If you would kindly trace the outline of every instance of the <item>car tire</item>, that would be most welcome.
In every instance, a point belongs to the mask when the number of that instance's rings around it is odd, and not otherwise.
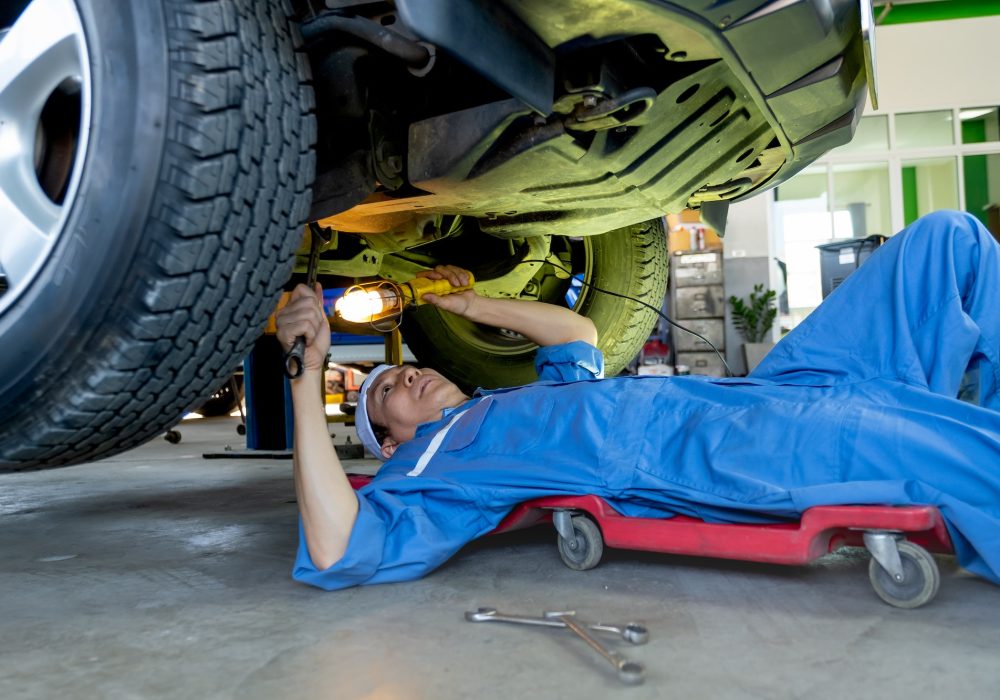
[[[606,376],[615,376],[634,358],[648,338],[658,318],[655,311],[632,299],[638,299],[656,308],[662,305],[667,283],[668,260],[666,234],[661,218],[572,242],[572,270],[581,274],[584,281],[605,290],[632,298],[628,299],[600,292],[584,286],[574,307],[577,312],[590,318],[598,330],[598,346],[604,354]],[[404,322],[403,336],[418,362],[437,369],[467,392],[479,387],[490,388],[523,384],[535,380],[534,359],[537,346],[516,335],[476,324],[428,305],[416,308]],[[560,287],[558,294],[542,300],[560,304],[566,287]]]
[[[7,289],[0,297],[0,471],[46,468],[106,457],[156,437],[223,384],[261,330],[291,272],[310,202],[316,128],[308,63],[289,3],[247,0],[71,0],[66,8],[78,14],[82,60],[86,146],[73,155],[73,181],[59,207],[61,224],[50,231],[52,242],[32,271],[6,269]],[[53,0],[32,0],[25,5],[40,11]],[[65,15],[49,17],[54,24],[67,21]],[[16,21],[2,41],[19,29]]]

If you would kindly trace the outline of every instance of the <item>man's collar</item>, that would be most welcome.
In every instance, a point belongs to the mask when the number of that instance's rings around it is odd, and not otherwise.
[[[475,399],[469,399],[453,407],[449,407],[442,410],[442,415],[440,419],[423,423],[418,426],[415,431],[414,438],[418,437],[429,432],[435,432],[440,427],[442,423],[446,421],[457,412],[469,407]]]

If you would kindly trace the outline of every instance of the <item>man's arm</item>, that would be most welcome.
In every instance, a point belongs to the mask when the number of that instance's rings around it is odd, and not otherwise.
[[[423,299],[436,306],[476,322],[509,330],[519,333],[540,346],[550,346],[581,340],[596,346],[598,339],[596,328],[591,320],[567,308],[536,301],[479,297],[473,290],[442,296],[425,294]],[[452,266],[438,266],[435,270],[425,272],[420,275],[434,279],[448,279],[454,287],[468,284],[468,274],[465,270]]]
[[[326,569],[343,557],[358,511],[357,498],[343,470],[329,436],[321,389],[326,355],[329,348],[329,326],[321,303],[322,291],[318,284],[314,290],[300,284],[293,292],[289,302],[276,316],[278,340],[286,351],[292,347],[297,336],[304,336],[306,341],[302,373],[298,378],[290,380],[294,415],[293,471],[298,505],[310,558],[318,569]]]

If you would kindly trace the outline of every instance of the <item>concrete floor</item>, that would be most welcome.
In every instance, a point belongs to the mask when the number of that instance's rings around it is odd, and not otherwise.
[[[1000,589],[956,569],[950,558],[941,558],[942,592],[928,608],[899,611],[878,601],[867,582],[867,554],[836,554],[808,567],[792,568],[611,551],[597,569],[580,574],[561,565],[548,528],[494,537],[472,545],[441,570],[422,581],[327,593],[294,583],[290,578],[296,536],[294,495],[289,461],[202,460],[201,453],[243,447],[231,418],[184,423],[182,444],[172,446],[161,439],[119,457],[67,469],[0,476],[0,698],[190,698],[194,699],[357,698],[597,698],[612,694],[633,698],[1000,698]],[[648,667],[644,686],[622,687],[608,664],[566,631],[464,622],[463,612],[483,605],[530,615],[550,609],[576,609],[582,618],[612,622],[643,621],[652,635],[646,646],[613,645]]]

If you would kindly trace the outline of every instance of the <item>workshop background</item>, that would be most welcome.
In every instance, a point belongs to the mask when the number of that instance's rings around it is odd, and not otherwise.
[[[868,583],[868,554],[862,549],[845,550],[797,567],[608,550],[600,567],[581,573],[561,565],[551,528],[537,528],[478,541],[423,581],[326,593],[293,583],[290,574],[297,537],[290,461],[277,449],[269,460],[241,454],[260,433],[252,418],[245,427],[236,409],[214,417],[189,416],[170,436],[104,461],[63,469],[5,474],[0,492],[0,697],[7,699],[241,698],[592,698],[620,694],[633,698],[996,698],[1000,693],[1000,590],[958,569],[948,556],[937,557],[943,580],[938,598],[918,611],[893,608],[878,600]],[[1000,237],[1000,79],[1000,2],[954,2],[877,4],[879,110],[866,109],[853,142],[831,152],[777,189],[732,206],[724,240],[690,212],[680,214],[670,235],[671,260],[701,254],[692,264],[712,276],[701,297],[718,303],[693,312],[692,321],[724,328],[721,347],[737,375],[747,368],[728,297],[747,297],[757,284],[775,290],[779,314],[766,339],[773,343],[808,314],[849,267],[862,263],[864,240],[890,235],[924,213],[948,207],[970,211]],[[649,630],[649,642],[637,646],[605,635],[608,645],[646,666],[645,684],[626,688],[599,656],[564,630],[466,622],[463,614],[485,606],[534,617],[551,610],[574,610],[582,620],[609,623],[639,622]],[[677,335],[660,326],[632,371],[676,373]],[[333,421],[330,433],[344,451],[347,471],[372,473],[376,462],[359,456],[352,427]],[[335,347],[337,363],[379,360],[382,345]],[[348,366],[328,380],[346,396],[359,382]],[[696,371],[708,348],[691,348],[685,371]],[[685,287],[674,284],[663,304],[675,310]]]
[[[998,56],[996,16],[877,25],[879,110],[867,107],[852,141],[824,156],[789,181],[763,195],[732,205],[724,246],[725,295],[747,296],[755,284],[767,281],[767,287],[787,293],[787,305],[771,339],[778,340],[783,328],[790,330],[821,302],[823,295],[822,259],[815,246],[894,234],[923,214],[940,209],[962,209],[979,218],[995,236],[1000,236],[1000,139],[998,113],[1000,86],[989,67]],[[885,19],[932,16],[944,10],[920,4],[895,3]],[[743,366],[739,335],[729,322],[726,331],[726,357],[734,368]],[[996,3],[930,3],[955,6],[954,11],[989,11]],[[785,280],[778,260],[788,268]]]

